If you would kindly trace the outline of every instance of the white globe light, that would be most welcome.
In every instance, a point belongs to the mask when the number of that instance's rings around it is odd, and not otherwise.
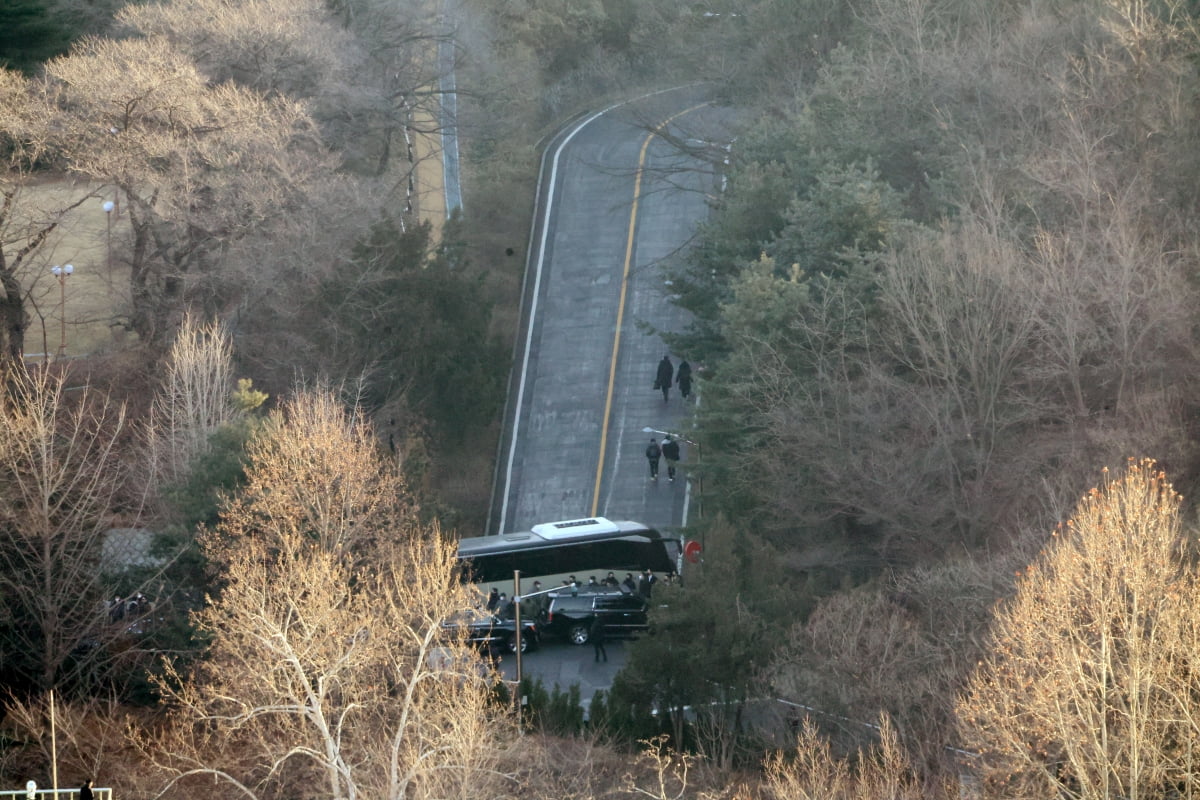
[[[105,201],[102,206],[105,213],[108,213],[112,211],[114,207],[114,203],[111,201]]]

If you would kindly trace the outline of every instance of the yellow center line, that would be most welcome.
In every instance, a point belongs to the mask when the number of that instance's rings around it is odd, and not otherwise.
[[[707,103],[701,103],[670,116],[656,127],[655,131],[649,134],[641,146],[636,173],[618,309],[610,366],[598,461],[594,486],[593,500],[590,515],[597,516],[614,391],[616,373],[629,276],[631,270],[641,186],[646,156],[651,142],[661,130],[677,118],[707,105]]]

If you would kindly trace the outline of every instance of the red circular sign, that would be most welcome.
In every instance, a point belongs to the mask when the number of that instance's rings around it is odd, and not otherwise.
[[[684,555],[688,562],[694,564],[699,563],[702,546],[698,541],[693,540],[687,542],[684,548]]]

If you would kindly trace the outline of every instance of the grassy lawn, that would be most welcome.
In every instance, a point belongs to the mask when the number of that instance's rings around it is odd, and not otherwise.
[[[65,207],[83,198],[83,202],[68,214],[46,242],[23,267],[19,279],[26,292],[26,308],[31,321],[25,337],[25,358],[34,363],[63,350],[64,355],[76,357],[109,348],[118,342],[124,331],[112,325],[114,318],[128,307],[128,270],[115,258],[109,263],[107,244],[110,220],[115,234],[123,219],[118,217],[119,209],[106,215],[102,202],[113,199],[113,190],[80,182],[63,180],[45,183],[22,190],[21,202],[30,220],[47,217],[42,210]],[[73,265],[73,273],[61,282],[51,272],[53,265]]]
[[[53,209],[66,207],[84,198],[82,204],[68,213],[46,243],[23,267],[18,277],[26,292],[26,305],[31,321],[25,337],[25,355],[30,364],[55,355],[62,349],[66,357],[77,357],[118,346],[123,338],[132,335],[112,323],[129,308],[129,273],[119,256],[119,246],[109,259],[109,223],[114,243],[124,239],[129,227],[119,204],[107,215],[102,203],[117,199],[113,188],[65,179],[43,182],[23,189],[20,201],[26,217],[17,224],[37,225],[37,221],[52,218]],[[421,220],[430,222],[435,241],[445,223],[440,136],[414,133],[415,172],[413,205]],[[73,265],[73,273],[61,283],[51,272],[52,266]]]

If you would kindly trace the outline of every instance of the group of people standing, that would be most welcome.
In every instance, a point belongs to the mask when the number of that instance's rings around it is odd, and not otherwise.
[[[486,606],[486,610],[499,616],[503,619],[511,619],[514,615],[514,605],[512,599],[509,598],[506,593],[499,592],[497,588],[493,587],[490,592],[487,599]]]
[[[690,397],[692,385],[692,370],[688,361],[682,359],[677,368],[672,363],[669,354],[665,354],[658,364],[654,386],[655,390],[661,390],[664,402],[668,402],[670,389],[673,384],[678,386],[681,394],[685,400]],[[672,435],[666,434],[661,441],[652,437],[645,451],[650,471],[650,480],[656,481],[658,477],[660,460],[665,459],[667,464],[668,481],[675,481],[677,466],[681,456],[680,445]]]
[[[140,591],[126,598],[116,596],[108,605],[108,612],[111,620],[115,622],[125,619],[126,616],[133,617],[141,616],[150,610],[150,600]]]

